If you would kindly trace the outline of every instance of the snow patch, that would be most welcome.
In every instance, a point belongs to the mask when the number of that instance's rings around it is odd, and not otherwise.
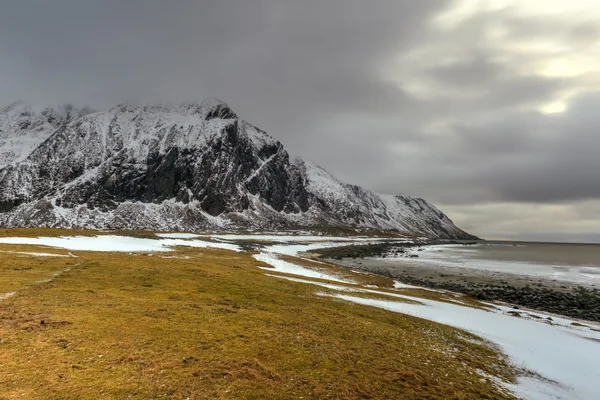
[[[277,272],[284,273],[312,278],[328,280],[337,282],[354,283],[354,282],[348,279],[344,279],[325,272],[321,272],[303,267],[280,259],[273,253],[261,253],[252,256],[257,260],[272,266]],[[259,267],[270,271],[274,270],[271,268]]]
[[[98,236],[75,236],[26,238],[20,237],[14,237],[0,238],[0,243],[9,244],[21,244],[47,246],[72,250],[89,251],[112,252],[132,252],[137,253],[144,252],[148,253],[173,251],[172,247],[179,246],[184,246],[202,248],[215,248],[236,251],[240,251],[239,246],[229,243],[211,242],[200,240],[170,239],[150,239],[111,235],[102,235]]]
[[[200,236],[196,234],[184,233],[158,233],[155,235],[161,238],[178,239],[191,239],[199,237]]]
[[[283,279],[296,282],[310,284],[322,287],[333,290],[346,292],[365,293],[375,294],[382,295],[399,298],[413,302],[419,302],[418,298],[410,298],[410,297],[398,294],[374,290],[355,287],[342,286],[319,282],[279,275],[267,274],[267,276]],[[368,288],[373,286],[367,285]]]
[[[516,366],[520,366],[539,374],[546,379],[558,382],[558,385],[544,380],[522,379],[523,387],[517,385],[516,392],[526,393],[528,399],[542,400],[551,399],[579,400],[600,398],[600,369],[597,364],[600,359],[600,332],[589,331],[583,332],[558,326],[554,326],[529,320],[507,316],[500,313],[486,311],[458,305],[407,296],[402,296],[423,303],[423,305],[392,301],[363,298],[338,293],[334,297],[362,305],[371,306],[415,316],[469,331],[499,345]]]
[[[254,235],[221,234],[217,235],[209,235],[213,238],[228,240],[249,240],[275,242],[352,242],[373,241],[378,239],[362,237],[344,237],[326,236],[304,235],[264,235],[258,234]]]
[[[0,295],[0,301],[6,300],[6,299],[15,295],[17,293],[15,292],[9,292],[1,294]]]
[[[40,257],[72,257],[68,255],[56,254],[48,253],[30,252],[11,252],[13,253],[22,255],[26,255]]]
[[[398,281],[394,281],[394,288],[399,289],[418,289],[429,290],[427,289],[422,287],[405,284]]]

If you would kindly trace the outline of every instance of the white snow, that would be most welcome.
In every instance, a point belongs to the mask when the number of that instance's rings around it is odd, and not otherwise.
[[[168,247],[181,246],[186,246],[200,248],[212,248],[228,250],[239,252],[241,250],[239,246],[234,244],[229,243],[217,242],[213,242],[202,240],[195,239],[193,240],[169,239],[163,239],[158,241],[164,246]]]
[[[301,253],[319,248],[334,247],[339,245],[339,243],[329,242],[312,242],[309,244],[280,244],[268,246],[266,250],[253,256],[258,260],[270,265],[278,272],[302,276],[312,278],[323,279],[340,282],[349,283],[354,283],[353,280],[336,276],[330,273],[315,270],[303,267],[280,259],[277,255],[287,255],[296,257]],[[291,242],[299,241],[291,238],[297,238],[298,237],[289,236]]]
[[[553,400],[572,399],[566,391],[558,385],[553,384],[550,382],[541,382],[540,380],[533,377],[524,376],[519,378],[517,384],[506,384],[504,385],[517,396],[525,400]],[[573,399],[577,399],[574,396]]]
[[[22,103],[17,103],[0,110],[0,167],[19,163],[19,169],[4,169],[2,192],[6,201],[20,204],[0,216],[0,222],[6,226],[36,226],[42,221],[53,226],[94,228],[125,227],[134,229],[185,230],[271,227],[286,225],[306,226],[339,225],[388,229],[428,236],[448,233],[463,234],[434,207],[420,199],[379,194],[343,183],[318,166],[301,161],[294,165],[288,164],[284,147],[269,135],[236,116],[225,103],[217,99],[208,99],[200,103],[194,102],[179,104],[143,104],[123,103],[105,111],[91,113],[86,110],[61,110],[37,109]],[[175,148],[182,152],[194,149],[195,159],[189,161],[192,170],[218,150],[216,143],[233,129],[239,137],[239,144],[253,154],[253,160],[233,160],[222,172],[223,177],[237,174],[236,162],[252,164],[254,170],[247,170],[236,188],[230,188],[252,200],[247,209],[212,216],[193,203],[203,199],[195,198],[189,188],[195,182],[188,182],[189,203],[177,204],[174,197],[156,203],[148,202],[121,201],[115,209],[89,208],[84,193],[73,208],[61,206],[63,196],[72,192],[85,192],[81,186],[96,186],[125,154],[129,170],[140,176],[147,172],[149,155],[162,155]],[[309,196],[309,207],[302,212],[278,212],[259,194],[252,194],[243,182],[262,177],[272,165],[302,182],[296,189],[305,189],[319,201]],[[48,162],[68,165],[82,173],[72,179],[60,178],[45,180],[38,172]],[[49,201],[54,207],[39,207],[37,201]],[[53,135],[61,125],[66,127],[58,135]],[[49,186],[42,190],[39,186],[42,181]],[[56,193],[55,197],[45,197],[45,193]],[[268,147],[278,151],[262,152]]]
[[[257,234],[255,235],[221,234],[209,235],[214,238],[225,240],[253,240],[258,241],[281,242],[341,242],[376,241],[377,239],[362,237],[344,237],[326,236],[304,235],[267,235]]]
[[[161,256],[161,258],[166,259],[191,259],[191,257],[189,256]]]
[[[171,251],[173,246],[180,246],[217,248],[236,251],[240,251],[239,246],[233,243],[218,241],[211,241],[199,239],[199,235],[184,233],[165,233],[157,235],[159,239],[138,238],[134,237],[114,235],[81,236],[43,237],[32,238],[22,237],[8,237],[0,238],[0,243],[9,244],[18,244],[48,246],[70,250],[128,252],[158,252]],[[211,235],[207,238],[224,240],[249,239],[290,242],[300,242],[304,241],[311,242],[310,244],[289,245],[275,245],[269,247],[269,252],[290,255],[296,255],[300,252],[308,251],[317,248],[337,246],[337,244],[326,240],[350,241],[355,240],[372,240],[363,238],[344,238],[309,236],[278,236],[244,235]],[[326,242],[317,243],[318,239]]]
[[[600,324],[589,322],[576,321],[559,315],[525,309],[515,309],[511,307],[503,305],[488,303],[483,303],[494,308],[503,313],[518,312],[521,316],[521,318],[528,319],[533,321],[547,323],[550,317],[552,325],[565,327],[570,329],[584,332],[588,332],[589,328],[571,325],[575,322],[588,326],[593,326],[597,329],[600,329]]]
[[[397,281],[394,281],[394,288],[399,289],[424,289],[424,288],[416,286],[405,284],[401,282]]]
[[[10,292],[6,293],[0,294],[0,301],[6,300],[6,299],[15,295],[17,293],[15,292]]]
[[[8,165],[22,162],[63,124],[68,122],[69,118],[75,118],[85,115],[90,111],[65,106],[54,109],[34,106],[21,102],[16,102],[0,110],[0,169]]]
[[[0,110],[0,169],[7,165],[24,160],[31,152],[53,133],[56,129],[41,113],[42,110],[21,102],[17,102]]]
[[[404,265],[415,266],[423,266],[432,265],[439,268],[479,270],[483,273],[496,272],[513,274],[542,279],[584,284],[600,284],[600,263],[595,266],[559,265],[509,260],[494,260],[475,258],[469,258],[480,251],[481,246],[435,245],[437,246],[423,246],[419,251],[411,250],[408,254],[417,254],[419,258],[409,258],[404,256],[381,258],[382,262],[388,264],[392,262]],[[493,245],[499,247],[504,245]]]
[[[49,253],[35,252],[13,251],[2,251],[4,250],[0,251],[0,252],[14,254],[31,256],[38,257],[77,257],[70,253],[68,254],[57,254]]]
[[[343,220],[349,225],[386,229],[395,229],[403,233],[418,233],[422,235],[436,237],[439,233],[439,228],[446,232],[454,232],[458,234],[462,233],[452,222],[435,207],[422,199],[402,196],[385,195],[341,182],[324,169],[315,164],[298,159],[294,162],[304,173],[308,191],[328,204],[334,211],[332,217]],[[357,212],[360,217],[356,219]]]
[[[191,239],[199,237],[200,236],[196,234],[184,233],[158,233],[155,235],[161,238],[180,239]]]
[[[13,252],[13,253],[22,255],[26,255],[38,257],[71,257],[70,255],[56,254],[49,253],[29,252]]]
[[[381,295],[385,295],[390,297],[394,297],[401,298],[408,301],[413,302],[419,302],[419,299],[415,298],[410,299],[406,296],[398,294],[362,288],[358,287],[342,286],[320,282],[313,281],[285,276],[279,275],[267,274],[267,276],[283,279],[295,282],[310,284],[326,288],[328,289],[346,292],[365,293],[369,293]],[[343,283],[349,283],[348,281]]]
[[[552,325],[463,306],[407,296],[402,297],[424,303],[422,305],[391,301],[362,298],[338,293],[337,298],[363,305],[372,306],[423,318],[469,331],[499,345],[515,364],[537,373],[547,379],[558,382],[558,386],[548,381],[523,379],[527,386],[522,389],[528,393],[528,399],[560,399],[579,400],[600,398],[600,342],[600,333],[589,330],[585,332]]]
[[[280,147],[277,152],[272,155],[266,159],[261,161],[261,164],[246,180],[247,183],[252,181],[255,177],[259,175],[263,168],[274,159],[278,156],[280,152],[280,151],[284,148]]]
[[[548,314],[516,310],[501,306],[490,305],[491,311],[477,309],[464,305],[441,302],[415,297],[389,293],[358,287],[354,288],[321,282],[315,282],[295,277],[271,275],[280,278],[319,286],[346,293],[334,297],[356,303],[408,314],[469,331],[500,346],[504,353],[508,355],[514,365],[541,375],[544,379],[521,377],[516,385],[507,385],[516,395],[533,400],[571,400],[600,399],[600,333],[585,327],[575,327],[571,325],[573,321],[562,317],[552,316],[552,324],[547,320]],[[267,251],[254,257],[273,266],[275,271],[312,278],[324,279],[335,282],[345,282],[338,278],[277,259],[277,254],[297,255],[315,248],[336,245],[330,242],[293,245],[280,244],[267,247]],[[405,302],[370,299],[348,295],[347,292],[358,292],[380,294],[420,303],[414,304]],[[419,288],[395,281],[395,288]],[[519,311],[524,317],[509,316],[508,311]],[[534,314],[541,319],[528,318],[525,314]],[[597,328],[597,324],[588,324]]]
[[[600,333],[584,327],[572,327],[572,320],[553,316],[553,325],[540,320],[514,317],[505,314],[513,309],[495,305],[495,311],[486,311],[465,306],[358,287],[349,287],[286,276],[275,277],[319,286],[340,292],[335,297],[343,300],[412,315],[466,330],[499,345],[515,365],[523,367],[557,383],[528,377],[520,378],[518,385],[508,385],[517,395],[536,400],[559,399],[567,400],[600,399]],[[167,234],[156,240],[113,235],[102,235],[90,237],[77,236],[73,237],[0,238],[0,243],[41,245],[74,250],[107,251],[120,251],[138,253],[169,252],[173,246],[211,247],[239,251],[236,244],[203,240],[189,234]],[[310,269],[279,259],[279,255],[296,255],[317,248],[339,245],[340,238],[286,235],[215,235],[210,238],[223,240],[250,239],[284,242],[307,242],[302,244],[280,244],[269,246],[261,253],[253,256],[256,260],[274,267],[264,269],[307,278],[314,278],[343,283],[354,283],[327,272]],[[414,304],[399,301],[370,299],[353,296],[348,292],[356,292],[380,294],[420,303]],[[395,288],[416,288],[396,281]],[[546,314],[517,310],[525,314],[534,314],[544,319]],[[356,238],[344,238],[340,241],[350,241]]]
[[[280,272],[312,278],[324,279],[333,281],[349,283],[354,283],[354,280],[339,277],[328,273],[307,268],[279,259],[278,255],[285,255],[297,257],[302,253],[310,252],[312,250],[321,248],[335,247],[341,245],[331,240],[353,241],[374,241],[370,238],[345,238],[329,237],[307,236],[284,236],[285,240],[276,240],[282,242],[299,242],[303,240],[311,243],[301,244],[277,244],[268,246],[262,253],[254,256],[258,260],[266,263],[274,267],[276,271]],[[264,240],[276,241],[274,236],[246,235],[245,238],[254,238]],[[236,235],[215,235],[214,238],[230,239]]]
[[[348,283],[354,283],[351,280],[338,277],[329,273],[316,271],[316,270],[306,268],[280,259],[273,253],[262,253],[252,256],[257,260],[272,266],[274,268],[268,268],[260,267],[267,270],[313,278]]]
[[[165,252],[172,251],[174,246],[184,246],[206,248],[217,248],[236,251],[240,250],[236,244],[212,242],[201,240],[167,239],[153,239],[137,238],[125,236],[109,235],[100,235],[98,236],[79,236],[45,237],[32,238],[16,237],[0,238],[0,243],[9,244],[21,244],[47,246],[71,250],[90,251],[113,252]]]
[[[331,284],[321,282],[311,281],[303,279],[286,276],[281,275],[265,274],[268,276],[280,279],[288,280],[289,281],[303,283],[307,284],[311,284],[333,290],[342,291],[356,292],[360,289],[350,287],[342,286]],[[271,270],[272,269],[263,268],[267,270]]]

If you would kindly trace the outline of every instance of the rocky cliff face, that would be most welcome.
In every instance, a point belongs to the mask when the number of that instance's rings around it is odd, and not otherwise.
[[[123,104],[104,112],[77,111],[73,109],[37,111],[19,102],[0,111],[0,224],[5,227],[42,226],[105,229],[113,228],[193,231],[215,229],[266,229],[340,226],[397,230],[403,233],[433,237],[456,238],[469,237],[433,206],[421,199],[380,195],[358,187],[341,183],[321,168],[300,160],[292,163],[282,145],[264,132],[242,120],[224,103],[217,100],[171,106],[160,105],[138,106]]]

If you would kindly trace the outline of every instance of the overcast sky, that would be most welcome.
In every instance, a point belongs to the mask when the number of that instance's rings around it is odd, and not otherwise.
[[[127,100],[180,101],[217,97],[228,103],[238,114],[282,142],[290,153],[318,163],[343,180],[385,193],[421,196],[435,204],[465,230],[487,238],[600,241],[600,3],[596,0],[208,0],[17,0],[3,3],[0,18],[0,106],[20,99],[41,106],[69,103],[104,108]]]

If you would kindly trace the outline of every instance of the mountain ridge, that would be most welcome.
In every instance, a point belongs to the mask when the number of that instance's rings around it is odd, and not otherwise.
[[[28,227],[39,226],[93,229],[208,230],[264,229],[290,229],[324,227],[343,227],[367,229],[393,230],[403,234],[452,239],[473,237],[455,226],[444,214],[423,199],[379,194],[338,180],[319,166],[300,159],[291,162],[288,153],[280,142],[239,117],[224,101],[208,99],[201,102],[138,105],[123,103],[104,111],[78,110],[71,108],[64,113],[48,109],[38,111],[24,104],[0,110],[0,155],[7,154],[0,162],[0,225],[6,227]]]

